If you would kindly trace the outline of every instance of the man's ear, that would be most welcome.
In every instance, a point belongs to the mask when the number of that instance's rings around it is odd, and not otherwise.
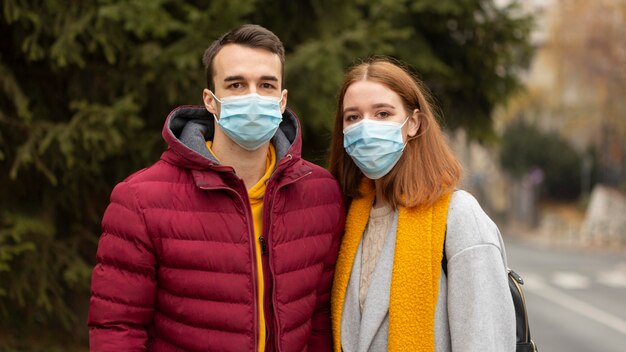
[[[218,111],[216,101],[212,94],[210,90],[205,88],[203,91],[203,99],[205,107],[210,113],[214,115],[218,115]]]
[[[414,109],[407,122],[407,134],[409,138],[414,137],[416,136],[420,126],[421,120],[421,113],[419,109]]]
[[[280,109],[281,113],[284,113],[285,110],[287,105],[288,92],[286,88],[282,92],[280,104]]]

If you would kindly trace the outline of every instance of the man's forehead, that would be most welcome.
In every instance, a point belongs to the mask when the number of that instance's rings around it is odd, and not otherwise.
[[[214,60],[214,73],[217,78],[223,79],[227,77],[242,77],[246,79],[261,78],[262,76],[269,77],[273,76],[280,79],[282,71],[282,65],[279,56],[265,49],[259,48],[251,48],[239,45],[230,44],[221,49],[217,54]]]

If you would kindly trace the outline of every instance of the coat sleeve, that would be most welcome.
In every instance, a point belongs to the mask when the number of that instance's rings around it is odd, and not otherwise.
[[[345,214],[343,202],[339,199],[336,204],[340,205],[338,215],[337,222],[334,227],[332,242],[327,254],[324,265],[324,270],[320,284],[318,287],[316,308],[312,320],[312,330],[310,339],[308,345],[308,351],[326,351],[331,352],[333,349],[331,320],[330,315],[330,298],[336,260],[338,255],[340,242],[344,227],[345,219]]]
[[[148,337],[147,329],[152,320],[156,295],[156,263],[153,245],[147,232],[142,211],[139,207],[132,185],[122,181],[113,191],[110,203],[105,212],[102,223],[103,232],[99,241],[96,258],[96,264],[92,274],[91,293],[88,321],[90,344],[90,351],[102,352],[111,351],[147,351]]]
[[[448,258],[448,267],[447,305],[452,351],[491,351],[514,352],[516,347],[516,338],[515,313],[507,277],[504,247],[497,227],[482,210],[474,198],[463,192],[457,192],[452,201],[448,216],[448,223],[446,243],[446,254]]]

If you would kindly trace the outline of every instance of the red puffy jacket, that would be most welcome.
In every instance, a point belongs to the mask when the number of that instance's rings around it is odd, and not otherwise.
[[[90,346],[92,351],[256,351],[258,346],[257,265],[251,212],[246,187],[231,167],[220,165],[205,147],[205,139],[213,136],[213,121],[204,107],[179,107],[169,114],[162,134],[169,146],[157,163],[132,175],[115,187],[102,222],[103,231],[97,251],[97,263],[93,271],[89,314]],[[334,267],[345,216],[339,186],[327,171],[300,158],[301,140],[297,117],[287,109],[280,127],[272,141],[277,153],[277,166],[267,184],[263,213],[263,232],[268,249],[262,257],[266,299],[264,303],[268,336],[266,351],[331,351],[330,294]]]

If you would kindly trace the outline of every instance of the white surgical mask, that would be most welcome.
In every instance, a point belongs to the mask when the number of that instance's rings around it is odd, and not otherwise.
[[[366,177],[375,180],[380,178],[387,174],[396,164],[400,158],[404,149],[405,145],[403,138],[402,128],[409,118],[408,116],[402,124],[394,122],[384,121],[377,121],[365,119],[344,129],[344,147],[346,151]]]
[[[220,104],[220,111],[218,124],[227,136],[243,148],[247,150],[255,150],[272,138],[276,132],[282,120],[282,115],[280,107],[281,98],[261,96],[255,93],[239,96],[232,96],[224,97],[220,100],[211,92],[213,96]]]

